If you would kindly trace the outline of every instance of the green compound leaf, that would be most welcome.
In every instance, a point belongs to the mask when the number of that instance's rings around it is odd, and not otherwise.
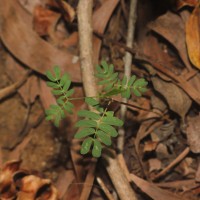
[[[112,137],[117,137],[118,135],[118,133],[115,128],[107,124],[100,124],[99,127],[99,129],[110,135]]]
[[[93,128],[85,128],[80,131],[76,133],[74,137],[77,139],[81,139],[87,136],[92,135],[95,133],[95,129]]]
[[[61,76],[61,71],[59,67],[57,66],[54,67],[54,72],[57,80],[59,80]]]
[[[101,156],[102,148],[102,146],[100,142],[96,139],[94,139],[94,142],[92,152],[93,157],[96,157],[97,158]]]
[[[78,121],[75,125],[75,127],[96,127],[97,126],[97,122],[93,120],[82,120]]]
[[[89,118],[96,120],[100,119],[102,117],[100,115],[94,112],[86,110],[81,110],[78,112],[78,116],[80,117],[84,117]]]
[[[93,106],[97,105],[100,103],[98,101],[91,97],[87,97],[86,96],[85,101],[88,105]]]
[[[101,79],[103,79],[98,82],[98,85],[103,85],[104,87],[103,86],[103,91],[109,92],[108,91],[113,88],[114,84],[118,81],[118,73],[116,72],[114,72],[114,66],[112,65],[107,65],[109,64],[105,61],[102,61],[100,66],[99,64],[96,69],[97,70],[97,74],[95,74],[96,77]]]
[[[119,127],[123,125],[124,122],[116,117],[106,116],[108,117],[104,117],[102,120],[102,122],[106,124],[115,126],[119,126]]]
[[[98,137],[102,142],[103,143],[108,146],[110,146],[112,144],[111,137],[104,132],[100,130],[98,130],[96,134]]]
[[[90,149],[93,142],[93,138],[89,137],[88,138],[84,140],[81,146],[81,150],[80,153],[83,154],[83,155],[88,153]]]

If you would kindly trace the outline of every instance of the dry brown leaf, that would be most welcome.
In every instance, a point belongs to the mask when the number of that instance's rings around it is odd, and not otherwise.
[[[140,178],[133,174],[130,174],[130,180],[134,182],[140,189],[153,199],[156,200],[186,200],[186,199],[171,192],[166,190],[164,190],[155,185],[156,184],[150,183]]]
[[[186,129],[187,139],[189,145],[192,152],[196,153],[200,153],[200,130],[199,132],[200,128],[200,115],[198,115],[194,117],[189,117],[188,115],[187,120],[188,121],[187,124],[188,125]]]
[[[63,170],[59,175],[58,179],[56,183],[56,187],[58,190],[61,198],[63,198],[65,193],[67,192],[70,187],[70,186],[75,179],[75,175],[73,171],[74,170]]]
[[[154,93],[151,97],[151,103],[152,107],[161,111],[164,112],[164,110],[168,107],[166,105],[160,97],[155,94]]]
[[[33,26],[35,31],[41,36],[47,36],[49,33],[50,26],[55,25],[58,20],[59,19],[61,15],[58,13],[52,11],[39,5],[35,7],[33,15],[34,15],[33,22]]]
[[[152,82],[155,90],[157,91],[164,97],[168,104],[171,110],[178,114],[184,121],[184,119],[186,114],[191,106],[192,102],[190,98],[188,96],[184,91],[174,84],[169,82],[164,81],[161,79],[157,77],[152,77]]]
[[[30,74],[30,71],[29,71],[21,78],[22,79],[9,86],[0,90],[0,100],[1,100],[17,91],[17,90],[27,79]]]
[[[26,105],[28,105],[34,102],[39,93],[38,80],[38,79],[35,75],[31,75],[26,82],[17,90]],[[7,54],[6,61],[6,72],[12,81],[14,82],[17,80],[22,78],[27,72],[27,71],[18,61],[14,59],[11,55]]]
[[[198,0],[177,0],[176,3],[177,10],[178,9],[180,9],[186,6],[194,7],[198,4]]]
[[[193,11],[189,19],[186,24],[186,40],[188,52],[190,60],[194,66],[200,69],[200,9],[199,4],[198,4]]]
[[[18,1],[14,1],[10,0],[4,1],[0,0],[0,20],[1,18],[0,24],[2,28],[0,30],[0,37],[4,44],[12,54],[24,64],[34,70],[40,73],[45,74],[46,71],[50,69],[55,65],[59,65],[62,71],[68,72],[72,80],[76,82],[80,82],[81,80],[80,68],[78,63],[72,65],[72,62],[74,55],[68,52],[63,52],[55,48],[39,37],[32,29],[32,25],[30,16],[26,12],[20,5]]]
[[[34,175],[26,175],[21,179],[16,182],[19,191],[17,195],[17,200],[58,200],[58,193],[56,188],[52,185],[50,180],[48,179],[43,179]]]
[[[157,171],[161,169],[162,168],[162,164],[160,160],[156,158],[153,158],[148,160],[149,166],[149,172]]]
[[[22,161],[12,161],[5,163],[0,173],[0,199],[6,200],[7,199],[11,199],[16,196],[16,191],[17,193],[15,186],[14,187],[12,178],[14,173],[19,169],[21,162]]]
[[[145,153],[146,152],[150,152],[155,150],[158,145],[158,142],[154,141],[149,141],[145,143],[144,146],[143,152]]]
[[[149,25],[150,29],[151,29],[162,36],[163,37],[167,40],[178,50],[179,54],[187,68],[190,70],[191,69],[191,65],[188,58],[187,53],[187,51],[185,41],[185,30],[184,24],[181,18],[177,15],[171,12],[167,12],[167,13],[161,16]]]

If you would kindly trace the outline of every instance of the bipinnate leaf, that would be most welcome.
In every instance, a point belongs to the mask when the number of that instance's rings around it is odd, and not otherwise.
[[[92,152],[93,157],[96,157],[97,158],[101,156],[102,148],[102,146],[100,142],[96,139],[94,139],[94,142]]]
[[[81,146],[81,150],[80,153],[83,154],[83,155],[88,153],[90,149],[93,142],[93,139],[91,137],[87,137],[89,138],[86,138],[83,142]]]

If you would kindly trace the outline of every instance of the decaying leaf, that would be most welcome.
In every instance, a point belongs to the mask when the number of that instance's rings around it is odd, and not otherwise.
[[[188,120],[187,125],[188,125],[186,130],[187,136],[187,140],[190,147],[190,150],[195,153],[200,153],[200,130],[199,132],[200,128],[200,115],[198,115],[194,117],[189,117],[188,115],[187,122]]]
[[[180,16],[177,15],[171,12],[167,12],[167,13],[161,16],[147,26],[151,27],[149,28],[151,29],[163,37],[170,42],[170,44],[174,46],[177,50],[181,58],[185,65],[188,69],[191,69],[191,65],[188,58],[187,53],[187,51],[185,41],[185,29],[183,21]]]
[[[162,164],[160,160],[156,158],[153,158],[148,160],[149,166],[149,172],[157,171],[161,169],[162,168]]]
[[[45,72],[55,65],[59,65],[63,71],[67,71],[71,77],[73,81],[81,82],[81,77],[79,65],[78,63],[72,65],[72,60],[74,55],[68,51],[67,52],[63,52],[54,47],[39,37],[32,29],[31,18],[26,12],[20,5],[18,1],[12,1],[8,0],[6,1],[0,1],[0,17],[1,19],[0,24],[2,28],[0,30],[0,37],[4,44],[15,57],[27,66],[40,73],[45,74]]]
[[[186,24],[186,40],[188,52],[190,60],[194,66],[195,66],[200,69],[200,10],[199,3],[193,11],[189,19]]]
[[[33,22],[34,30],[41,36],[47,36],[49,34],[49,30],[52,25],[54,26],[60,17],[61,15],[58,13],[52,11],[48,9],[41,6],[36,6],[34,10],[34,17]]]
[[[58,200],[58,193],[55,187],[51,185],[51,181],[48,179],[41,179],[41,178],[34,175],[28,175],[21,179],[21,180],[18,184],[19,191],[17,197],[18,195],[18,200]]]
[[[64,18],[67,22],[72,22],[74,20],[75,16],[75,11],[71,5],[70,4],[63,0],[55,1],[57,0],[48,0],[47,3],[48,6],[53,6],[60,10],[61,13],[63,14]]]
[[[152,80],[154,88],[157,91],[165,98],[171,110],[178,114],[184,121],[184,119],[186,114],[191,106],[192,102],[190,98],[188,96],[184,91],[174,84],[169,82],[164,81],[161,79],[157,77],[152,77]]]
[[[177,10],[178,9],[180,9],[186,6],[194,7],[198,4],[198,0],[177,0],[176,3]]]
[[[12,198],[16,197],[16,192],[17,192],[15,187],[13,183],[13,174],[19,169],[21,162],[22,161],[9,161],[11,162],[7,162],[3,167],[0,173],[0,199],[14,199]]]

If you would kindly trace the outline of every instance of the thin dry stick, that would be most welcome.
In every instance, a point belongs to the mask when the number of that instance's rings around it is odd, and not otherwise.
[[[97,96],[97,92],[96,94],[97,88],[95,82],[94,74],[92,50],[92,37],[93,33],[92,26],[92,16],[93,0],[80,0],[78,6],[77,13],[78,11],[78,26],[79,34],[80,56],[80,60],[82,77],[83,85],[85,92],[86,96]],[[88,173],[86,180],[88,184],[92,185],[94,180],[95,167],[95,163],[91,163],[90,171]],[[80,200],[87,200],[89,197],[91,189],[87,187],[83,187],[81,194]]]
[[[100,177],[97,177],[97,181],[98,183],[101,187],[101,188],[104,192],[104,193],[106,196],[108,200],[114,200],[114,198],[111,193],[110,193],[108,189]]]
[[[133,43],[135,28],[136,16],[136,12],[137,0],[131,0],[130,5],[129,20],[128,25],[128,29],[126,45],[127,47],[131,48],[133,47]],[[125,77],[126,75],[128,80],[129,80],[131,76],[132,55],[132,54],[128,52],[126,52],[125,55],[124,59],[125,65]],[[124,141],[124,136],[125,132],[123,128],[123,127],[119,129],[118,145],[118,149],[122,152],[123,151]],[[126,113],[127,109],[127,106],[125,105],[121,105],[120,116],[121,114],[121,118],[124,122]],[[127,99],[125,98],[123,98],[122,101],[126,103],[127,103]]]
[[[190,148],[188,147],[186,147],[182,153],[166,167],[159,173],[155,176],[153,180],[155,180],[164,175],[165,174],[178,163],[184,159],[190,151]]]
[[[81,0],[79,1],[78,10],[78,24],[79,32],[80,54],[80,60],[82,76],[84,88],[87,97],[88,96],[98,96],[97,91],[97,87],[94,76],[94,72],[92,58],[92,27],[91,23],[92,15],[92,0]],[[118,163],[116,159],[117,158],[106,157],[106,168],[111,179],[114,185],[121,200],[131,200],[129,199],[136,200],[135,195],[130,185]],[[84,197],[80,198],[81,200],[85,200],[89,198],[85,196],[85,191],[82,191],[82,194],[84,194]],[[89,194],[90,190],[88,193],[88,197],[90,195]],[[86,189],[87,188],[83,188],[83,190]]]

